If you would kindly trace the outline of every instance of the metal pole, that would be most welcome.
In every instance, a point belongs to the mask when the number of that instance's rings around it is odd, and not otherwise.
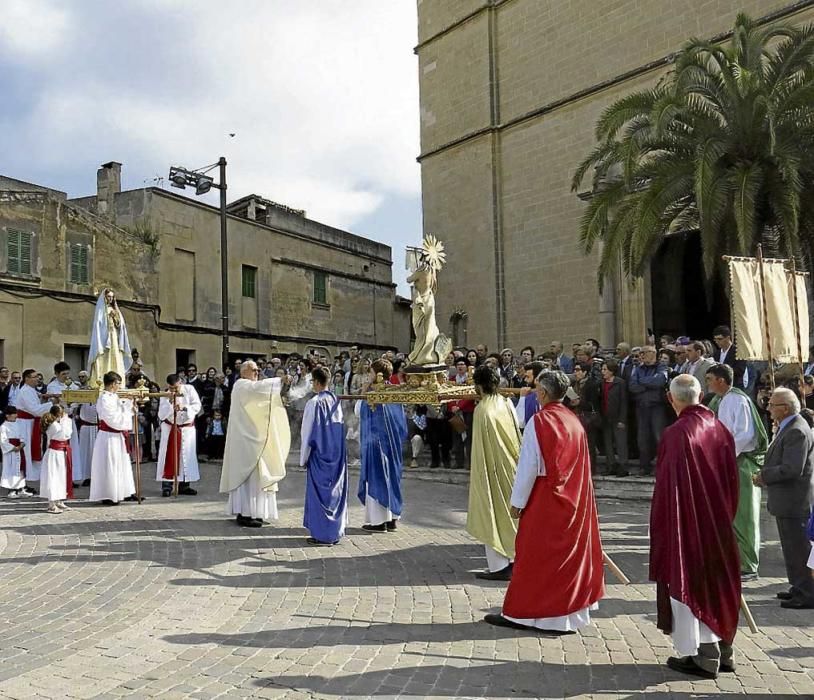
[[[220,210],[221,264],[221,278],[222,292],[221,296],[222,324],[222,368],[224,372],[229,363],[229,305],[228,282],[228,259],[227,236],[227,193],[226,170],[227,161],[225,157],[220,157],[218,163],[219,168]]]
[[[757,250],[757,257],[759,269],[761,298],[764,321],[764,330],[767,346],[768,356],[768,363],[770,379],[770,384],[772,391],[775,389],[774,360],[772,349],[771,338],[769,330],[768,310],[765,289],[765,282],[762,249],[762,245],[758,243]]]

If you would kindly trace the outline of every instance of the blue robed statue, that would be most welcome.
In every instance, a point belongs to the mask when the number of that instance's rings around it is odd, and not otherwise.
[[[407,436],[407,425],[403,407],[399,404],[384,404],[371,407],[363,400],[356,405],[360,415],[361,465],[358,498],[365,506],[365,530],[382,532],[396,529],[396,521],[402,516],[402,506],[401,481],[403,465],[402,446]],[[381,374],[386,381],[389,375],[389,362],[377,361],[373,367],[374,372]]]
[[[309,544],[326,546],[338,543],[345,531],[347,515],[348,481],[343,416],[340,401],[333,392],[327,390],[329,376],[325,368],[317,368],[312,373],[312,385],[316,394],[307,403],[304,410],[301,435],[302,441],[300,464],[307,468],[305,504],[303,525],[310,531]]]

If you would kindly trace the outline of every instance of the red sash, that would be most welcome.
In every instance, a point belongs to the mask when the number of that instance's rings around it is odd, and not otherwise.
[[[195,423],[181,424],[173,423],[164,419],[163,423],[171,426],[168,441],[167,449],[165,455],[165,462],[162,477],[165,480],[173,480],[176,474],[181,472],[181,458],[182,438],[181,429],[186,428],[193,427]]]
[[[29,420],[33,420],[33,424],[30,447],[32,462],[41,461],[43,455],[42,442],[41,420],[39,416],[35,416],[24,411],[18,409],[18,418]]]
[[[73,499],[72,462],[72,453],[69,440],[57,440],[51,439],[48,445],[49,449],[65,452],[67,488],[67,495],[68,499]]]
[[[108,425],[104,420],[100,420],[98,424],[98,430],[102,432],[115,433],[121,434],[123,436],[126,450],[127,450],[128,454],[131,454],[131,450],[129,437],[131,432],[126,430],[121,430],[115,429]]]
[[[24,450],[20,450],[19,453],[21,461],[20,466],[20,471],[23,477],[27,476],[26,475],[26,458]],[[20,446],[22,441],[18,438],[10,438],[9,443],[15,446]]]

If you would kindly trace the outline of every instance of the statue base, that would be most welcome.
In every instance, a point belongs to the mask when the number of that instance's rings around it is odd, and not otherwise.
[[[471,370],[466,383],[461,384],[448,380],[448,369],[446,365],[433,365],[421,366],[413,365],[405,369],[406,381],[402,384],[393,384],[385,383],[380,374],[365,398],[370,405],[394,403],[417,405],[424,404],[439,405],[464,399],[473,399],[477,397],[472,380]]]

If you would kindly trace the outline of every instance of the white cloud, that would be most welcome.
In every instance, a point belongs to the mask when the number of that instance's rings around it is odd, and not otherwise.
[[[142,179],[165,173],[170,163],[198,167],[225,155],[230,162],[230,199],[254,192],[308,211],[309,215],[333,225],[349,227],[376,209],[387,195],[415,196],[419,193],[417,63],[412,51],[416,25],[414,0],[277,0],[198,3],[195,8],[175,0],[142,0],[124,4],[130,12],[141,12],[157,31],[151,49],[164,57],[158,70],[145,55],[144,36],[137,40],[122,30],[118,37],[81,36],[83,3],[64,3],[59,10],[51,3],[3,0],[3,11],[11,1],[16,42],[29,43],[34,23],[39,40],[44,19],[54,17],[56,26],[73,33],[70,50],[50,31],[51,40],[40,41],[39,53],[60,69],[43,73],[33,88],[38,96],[31,111],[16,125],[20,138],[15,139],[25,158],[56,166],[86,160],[92,153],[98,162],[121,159],[131,186],[141,186]],[[122,62],[114,70],[88,74],[74,65],[93,65],[93,61]],[[93,5],[95,14],[110,12],[110,26],[117,26],[115,4]]]
[[[67,34],[73,30],[68,11],[49,0],[3,0],[0,10],[0,57],[6,55],[31,61],[47,56],[63,43]]]

